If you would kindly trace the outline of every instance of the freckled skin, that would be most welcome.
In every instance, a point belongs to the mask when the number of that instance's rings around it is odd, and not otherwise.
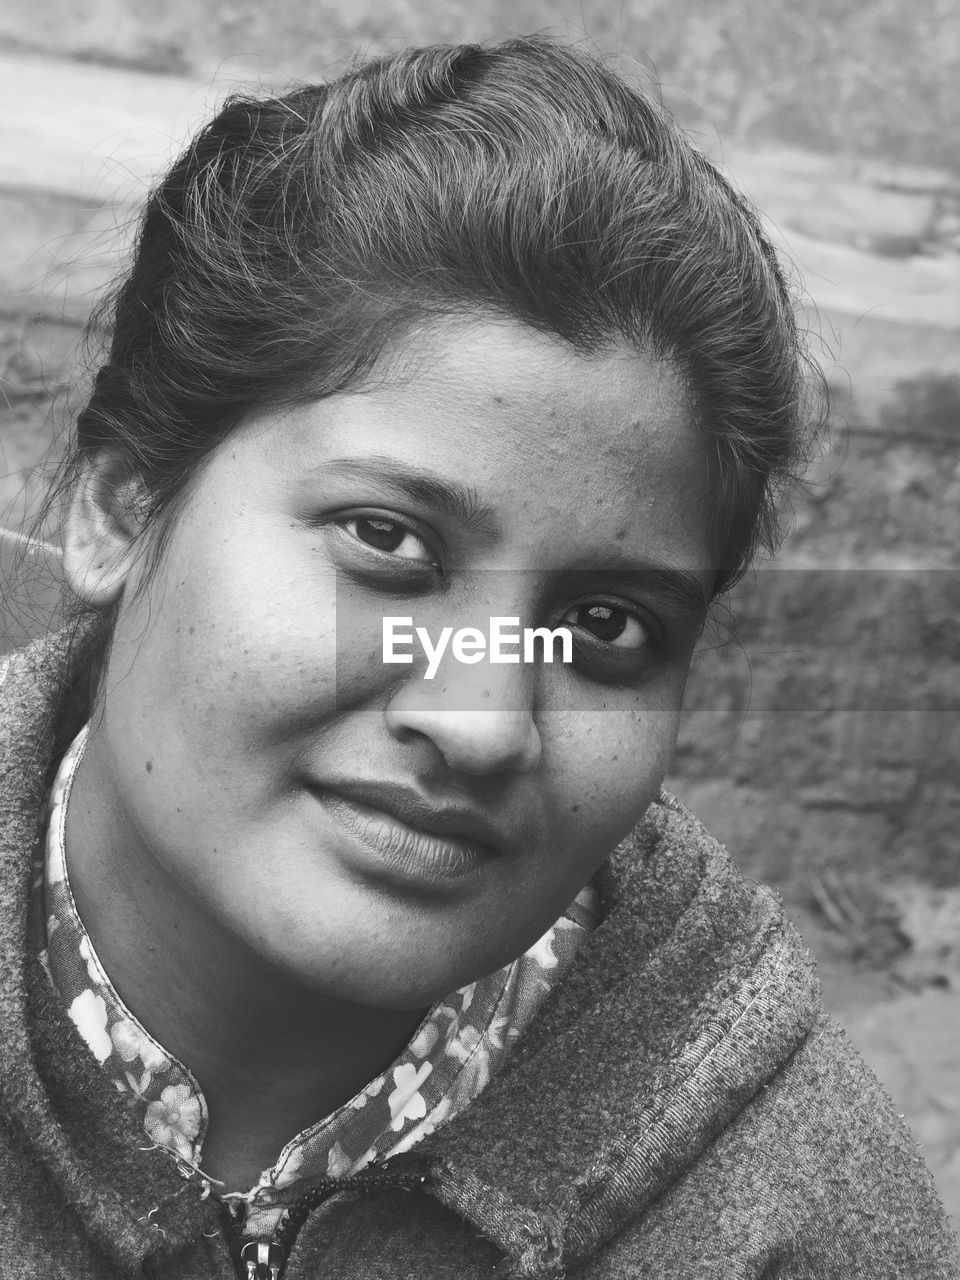
[[[610,686],[558,665],[532,681],[522,666],[462,667],[430,693],[404,670],[370,663],[361,643],[337,653],[335,578],[348,534],[322,520],[349,509],[410,515],[368,481],[325,490],[308,473],[330,458],[386,454],[471,487],[499,519],[500,536],[481,545],[469,531],[419,508],[412,516],[440,534],[451,558],[468,569],[564,572],[616,544],[619,553],[697,570],[709,591],[705,453],[678,379],[666,365],[621,348],[588,360],[554,339],[507,320],[451,324],[419,334],[367,388],[254,419],[238,429],[193,482],[155,577],[138,592],[139,560],[131,568],[81,776],[70,835],[83,911],[105,935],[117,927],[97,900],[97,886],[122,880],[128,898],[153,874],[159,882],[140,917],[147,932],[175,919],[196,971],[216,967],[218,948],[240,945],[259,964],[311,993],[382,1008],[415,1009],[512,959],[540,936],[642,814],[659,787],[673,751],[693,634],[636,685]],[[360,870],[326,842],[305,779],[397,779],[438,799],[476,804],[510,832],[512,847],[478,878],[438,893],[404,891]],[[506,575],[487,574],[483,612],[508,615],[539,608],[538,575]],[[459,682],[480,680],[489,710],[466,712]],[[347,671],[351,693],[338,701],[336,675]],[[466,617],[479,603],[449,600]],[[377,598],[370,610],[405,612]]]

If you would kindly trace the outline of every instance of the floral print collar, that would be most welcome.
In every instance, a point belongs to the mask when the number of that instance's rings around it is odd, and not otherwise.
[[[579,944],[601,919],[599,895],[590,884],[534,946],[509,965],[452,993],[432,1008],[397,1059],[350,1101],[289,1141],[250,1190],[211,1188],[232,1207],[248,1235],[270,1235],[288,1205],[319,1178],[355,1173],[371,1161],[403,1152],[468,1106],[496,1075],[546,997],[572,967]],[[40,956],[53,984],[86,1045],[141,1119],[148,1138],[174,1155],[184,1175],[212,1182],[202,1172],[202,1150],[209,1115],[202,1091],[191,1071],[154,1040],[124,1003],[107,976],[79,916],[68,880],[64,836],[67,803],[89,730],[86,725],[64,756],[49,795],[44,883],[45,944]]]

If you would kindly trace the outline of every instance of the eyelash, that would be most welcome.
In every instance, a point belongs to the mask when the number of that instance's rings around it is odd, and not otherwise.
[[[638,652],[640,648],[655,648],[657,639],[650,621],[637,610],[621,603],[604,600],[586,600],[570,606],[564,613],[561,623],[565,623],[570,614],[578,614],[581,610],[604,609],[613,614],[620,614],[638,627],[643,634],[642,644],[636,648],[620,645],[615,640],[606,640],[587,631],[590,636],[590,642],[610,647],[624,653]]]
[[[390,514],[381,512],[373,513],[356,512],[331,522],[347,533],[356,543],[373,556],[412,567],[440,569],[440,556],[424,533],[409,523]],[[404,532],[404,539],[408,536],[416,538],[433,558],[429,560],[397,555],[395,551],[388,551],[368,543],[355,532],[349,529],[349,525],[364,521],[373,524],[389,524]]]

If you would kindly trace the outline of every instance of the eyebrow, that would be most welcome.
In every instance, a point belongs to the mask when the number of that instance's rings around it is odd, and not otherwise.
[[[389,455],[366,455],[359,457],[334,458],[309,469],[308,475],[323,476],[332,473],[352,479],[375,482],[414,502],[434,508],[453,520],[464,524],[489,541],[495,541],[501,534],[500,523],[492,509],[481,501],[475,489],[420,468],[414,468]],[[613,578],[641,577],[664,602],[673,606],[695,626],[702,628],[708,614],[711,597],[701,578],[695,573],[657,561],[629,559],[616,551],[603,566],[573,566],[572,572],[590,572]]]
[[[475,489],[418,468],[412,468],[394,458],[383,455],[367,455],[360,458],[350,457],[336,458],[310,469],[312,474],[328,474],[332,472],[360,480],[373,481],[418,504],[431,507],[454,521],[465,525],[489,541],[495,540],[501,533],[500,525],[492,509],[480,501]]]

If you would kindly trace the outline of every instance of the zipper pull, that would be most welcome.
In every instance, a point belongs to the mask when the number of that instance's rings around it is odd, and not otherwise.
[[[241,1249],[241,1261],[246,1265],[246,1280],[279,1280],[280,1271],[285,1261],[285,1252],[279,1244],[265,1240],[252,1240]]]

